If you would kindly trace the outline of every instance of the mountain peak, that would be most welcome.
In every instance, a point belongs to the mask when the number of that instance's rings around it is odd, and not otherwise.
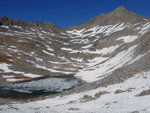
[[[121,6],[117,8],[113,11],[118,12],[124,12],[128,10],[123,6]]]
[[[110,13],[118,15],[123,15],[129,13],[129,11],[123,6],[121,6],[115,9],[115,10]]]
[[[117,8],[111,12],[107,14],[105,14],[103,13],[98,16],[92,18],[86,22],[82,24],[68,28],[71,29],[77,29],[90,28],[94,27],[98,25],[104,26],[105,25],[111,25],[121,23],[137,23],[143,21],[143,17],[144,19],[145,17],[140,16],[134,13],[127,10],[124,6],[121,6]]]
[[[123,6],[121,6],[117,8],[113,11],[107,14],[103,19],[104,20],[101,20],[100,24],[105,25],[111,24],[124,23],[133,23],[131,24],[136,23],[143,21],[143,17],[144,19],[145,17],[137,15],[138,14],[129,11]]]

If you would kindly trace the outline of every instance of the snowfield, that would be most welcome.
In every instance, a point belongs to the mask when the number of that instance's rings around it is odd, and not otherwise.
[[[150,111],[150,104],[149,99],[150,101],[150,95],[137,96],[141,93],[141,92],[146,90],[150,90],[150,75],[150,71],[148,72],[142,72],[137,74],[133,77],[132,77],[121,83],[112,85],[106,87],[102,87],[88,91],[80,93],[73,94],[65,96],[60,96],[53,98],[26,103],[16,103],[8,105],[1,105],[0,108],[0,113],[22,113],[20,112],[27,113],[36,113],[34,112],[43,113],[101,113],[130,113],[135,111],[139,111],[141,113],[149,113]],[[85,94],[93,98],[91,100],[83,101]],[[105,92],[103,91],[107,92],[97,97],[95,97],[98,92]],[[117,90],[121,92],[117,93]]]
[[[126,37],[122,37],[118,38],[118,40],[122,40],[126,43],[128,43],[132,42],[138,38],[137,36],[124,36]]]
[[[95,64],[92,66],[85,68],[79,72],[74,76],[79,77],[84,80],[88,82],[91,82],[96,81],[102,78],[103,78],[103,75],[105,75],[104,78],[105,77],[118,68],[122,67],[125,63],[127,63],[132,59],[134,50],[135,49],[137,45],[135,45],[131,47],[127,50],[125,50],[119,53],[115,56],[111,58],[110,59],[105,61],[104,63],[100,63],[99,60],[99,59],[98,57],[96,62],[95,60]],[[97,64],[99,65],[94,65]]]

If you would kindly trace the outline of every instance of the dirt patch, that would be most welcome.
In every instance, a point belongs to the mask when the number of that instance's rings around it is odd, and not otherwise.
[[[133,113],[139,113],[139,111],[132,111],[134,112],[130,112]]]
[[[96,99],[97,98],[101,97],[99,96],[109,93],[106,91],[101,91],[95,94]]]
[[[12,59],[13,58],[9,56],[4,54],[1,54],[0,57],[0,62],[7,63],[8,64],[12,64],[12,62],[8,59]]]
[[[116,94],[122,93],[125,92],[130,92],[135,88],[129,88],[125,90],[123,90],[119,89],[114,92]]]
[[[8,104],[12,102],[13,100],[12,99],[8,99],[0,98],[0,105]]]
[[[99,91],[101,92],[97,92],[94,96],[95,97],[93,97],[89,95],[84,95],[82,99],[81,98],[81,102],[86,102],[90,101],[95,100],[98,98],[100,98],[100,96],[101,96],[108,93],[107,91]]]
[[[80,109],[78,108],[74,108],[72,107],[67,110],[77,111]]]
[[[135,76],[137,73],[135,70],[131,72],[131,76]]]

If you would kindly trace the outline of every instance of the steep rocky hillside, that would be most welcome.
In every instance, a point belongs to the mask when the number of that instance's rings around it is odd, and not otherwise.
[[[55,26],[51,23],[25,22],[19,20],[15,20],[4,17],[0,18],[0,83],[3,84],[21,81],[30,80],[34,78],[48,76],[61,76],[65,75],[69,76],[72,75],[85,82],[82,86],[76,87],[75,89],[61,93],[63,95],[57,97],[30,103],[22,104],[15,104],[10,106],[6,105],[0,107],[2,111],[20,112],[26,110],[32,112],[38,111],[41,112],[58,112],[83,112],[106,113],[146,113],[150,112],[150,104],[148,100],[150,100],[150,82],[149,84],[150,76],[150,18],[141,16],[127,10],[123,7],[119,7],[112,12],[95,17],[80,25],[69,27],[71,28],[62,29]]]

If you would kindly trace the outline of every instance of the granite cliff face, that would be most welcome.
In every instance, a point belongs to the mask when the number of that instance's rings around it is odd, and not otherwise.
[[[88,111],[97,112],[101,109],[103,113],[112,110],[116,113],[120,109],[116,106],[124,105],[125,112],[139,111],[144,109],[148,111],[149,110],[147,101],[150,97],[148,92],[150,84],[148,81],[150,80],[149,72],[150,74],[150,18],[141,16],[129,11],[122,6],[107,14],[102,14],[93,18],[82,24],[63,29],[57,27],[50,22],[46,23],[41,23],[32,21],[30,22],[24,22],[19,20],[15,20],[4,17],[0,18],[0,83],[12,83],[20,81],[31,80],[34,78],[46,76],[59,76],[66,75],[68,76],[73,75],[79,79],[83,80],[86,83],[79,87],[78,87],[73,90],[62,93],[70,96],[60,97],[63,104],[58,109],[54,106],[50,109],[56,112],[64,111],[66,112],[73,111],[86,112],[85,106],[91,106],[98,102],[101,105],[106,107],[98,107],[94,106],[88,109]],[[139,102],[138,97],[142,95],[148,95],[147,98],[141,97],[143,105],[137,107],[132,105],[133,101],[137,106]],[[59,104],[53,104],[58,98],[54,99],[54,101],[50,99],[49,104],[55,105]],[[120,100],[121,94],[127,97]],[[111,108],[110,104],[117,109],[108,109]],[[70,93],[78,93],[73,95],[69,95]],[[42,109],[46,112],[43,105]],[[81,103],[81,107],[77,105]],[[124,103],[127,100],[128,104]],[[30,111],[27,106],[25,107]],[[83,94],[86,92],[87,95]],[[101,99],[101,95],[103,95]]]

